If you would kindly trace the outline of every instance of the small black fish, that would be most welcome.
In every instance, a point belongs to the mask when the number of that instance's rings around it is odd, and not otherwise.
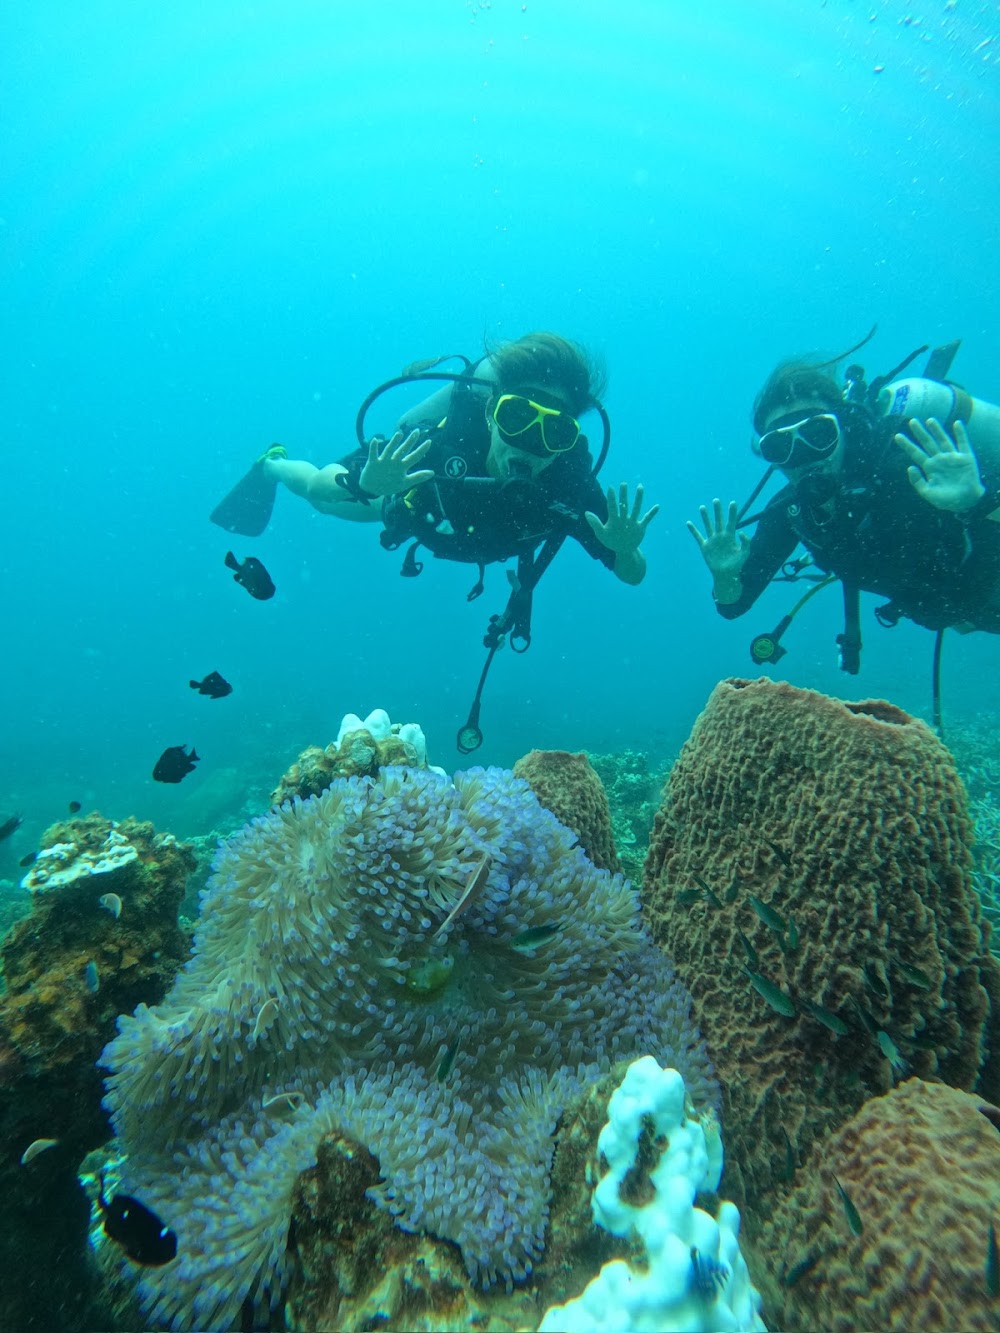
[[[76,814],[81,810],[82,806],[81,802],[74,800],[69,802],[68,809],[70,814]]]
[[[223,678],[216,670],[207,675],[200,682],[193,679],[189,681],[190,688],[196,690],[202,695],[217,699],[224,697],[232,693],[233,686]]]
[[[179,783],[189,772],[193,771],[199,759],[194,748],[188,754],[182,744],[166,748],[153,769],[152,776],[155,781],[166,783]]]
[[[158,1216],[134,1197],[118,1193],[108,1202],[104,1194],[104,1183],[102,1177],[98,1201],[103,1215],[103,1228],[106,1235],[120,1246],[129,1259],[141,1265],[159,1267],[171,1262],[177,1254],[177,1238],[175,1233],[163,1224]]]
[[[22,867],[28,867],[34,864],[38,856],[38,851],[33,851],[20,859],[19,864]]]
[[[225,562],[226,567],[234,571],[234,580],[246,589],[251,596],[259,600],[267,600],[274,596],[276,588],[263,563],[255,557],[247,557],[241,564],[231,551],[226,553]]]
[[[6,820],[0,827],[0,841],[7,840],[21,825],[24,819],[19,813],[15,813]]]

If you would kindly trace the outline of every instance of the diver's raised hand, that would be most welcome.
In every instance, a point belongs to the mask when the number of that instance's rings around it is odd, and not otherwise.
[[[985,494],[976,457],[964,424],[956,420],[953,439],[937,419],[931,417],[924,423],[913,418],[908,424],[915,439],[897,433],[895,441],[911,461],[906,473],[919,496],[937,509],[955,513],[962,513],[972,508]]]
[[[640,518],[644,496],[644,488],[641,484],[636,487],[634,504],[630,508],[628,498],[628,484],[621,482],[617,497],[613,486],[607,489],[608,519],[604,522],[593,512],[586,512],[585,517],[594,534],[603,545],[618,556],[630,556],[638,550],[649,524],[659,511],[659,505],[654,505]]]
[[[717,601],[725,604],[737,601],[741,592],[741,573],[749,552],[750,539],[738,529],[738,508],[735,501],[730,502],[725,520],[720,499],[716,497],[712,503],[712,514],[704,504],[699,510],[704,536],[692,521],[687,521],[687,527],[696,541],[714,580],[714,594]]]
[[[738,508],[735,501],[730,502],[727,515],[724,521],[721,501],[716,497],[712,503],[713,511],[711,515],[707,506],[701,506],[699,512],[705,532],[703,536],[693,521],[687,521],[687,527],[699,546],[703,558],[714,577],[724,576],[739,577],[747,558],[750,542],[747,535],[737,530]]]
[[[420,432],[414,429],[405,438],[399,430],[383,446],[377,437],[370,442],[368,458],[360,474],[359,482],[362,489],[372,495],[382,497],[396,494],[433,477],[433,470],[423,469],[411,472],[411,468],[425,456],[432,442],[429,438],[417,444]]]

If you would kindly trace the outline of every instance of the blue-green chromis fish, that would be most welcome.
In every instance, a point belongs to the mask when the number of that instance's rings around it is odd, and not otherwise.
[[[845,1036],[849,1031],[848,1025],[836,1014],[822,1006],[805,999],[801,999],[801,1004],[812,1017],[839,1036]]]
[[[95,960],[90,960],[86,965],[84,972],[84,978],[87,989],[91,994],[95,994],[99,991],[100,983],[99,975],[97,966]]]
[[[894,965],[906,981],[917,988],[927,990],[931,988],[932,983],[928,974],[921,969],[894,958]]]
[[[848,1224],[853,1235],[859,1237],[863,1231],[863,1224],[859,1213],[848,1193],[838,1179],[834,1177],[835,1183],[839,1192]]]
[[[545,924],[522,931],[511,939],[509,946],[518,951],[528,951],[550,940],[560,933],[561,928],[560,924]]]
[[[753,910],[762,921],[771,929],[779,934],[785,933],[787,922],[776,910],[753,895],[749,895],[748,901]]]
[[[891,1037],[883,1030],[879,1029],[876,1034],[876,1039],[880,1049],[894,1070],[898,1072],[905,1072],[907,1068],[907,1063],[900,1053]]]
[[[438,1082],[444,1082],[453,1067],[459,1048],[459,1040],[456,1036],[448,1045],[438,1066],[435,1077]]]
[[[783,866],[788,869],[792,869],[792,861],[788,854],[774,842],[769,839],[764,839],[766,843]]]
[[[994,1299],[1000,1292],[1000,1255],[998,1251],[997,1239],[994,1224],[990,1222],[987,1235],[987,1245],[984,1277],[987,1294]]]
[[[796,1011],[794,1003],[789,995],[763,975],[744,966],[743,969],[755,989],[775,1011],[786,1017],[793,1017]]]

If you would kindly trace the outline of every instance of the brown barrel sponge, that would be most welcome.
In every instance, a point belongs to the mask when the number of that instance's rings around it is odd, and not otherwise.
[[[871,1100],[830,1139],[817,1147],[792,1191],[763,1222],[756,1276],[760,1278],[769,1326],[794,1332],[821,1329],[836,1333],[871,1328],[901,1333],[916,1329],[996,1330],[999,1310],[986,1273],[990,1225],[1000,1222],[1000,1133],[988,1117],[998,1112],[973,1094],[912,1078],[888,1094]],[[838,1181],[856,1211],[860,1236],[851,1229]]]
[[[643,907],[649,926],[693,997],[699,1024],[723,1087],[723,1125],[727,1161],[723,1190],[742,1205],[785,1183],[816,1141],[843,1123],[868,1098],[885,1092],[907,1072],[971,1090],[986,1059],[990,1001],[998,977],[970,879],[972,831],[964,789],[948,751],[925,724],[884,701],[847,703],[782,683],[733,679],[717,685],[668,778],[645,865]]]
[[[614,843],[609,803],[601,780],[584,753],[534,749],[514,763],[513,773],[528,782],[541,805],[555,815],[563,825],[574,831],[581,847],[595,866],[615,873],[621,869]]]

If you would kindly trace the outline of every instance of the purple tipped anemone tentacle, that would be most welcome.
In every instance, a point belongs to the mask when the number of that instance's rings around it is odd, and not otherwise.
[[[319,1138],[333,1128],[358,1139],[379,1158],[384,1181],[377,1198],[407,1229],[423,1229],[459,1244],[470,1276],[481,1285],[516,1280],[529,1272],[543,1245],[554,1128],[567,1101],[615,1061],[647,1054],[680,1070],[696,1103],[718,1107],[718,1088],[690,1015],[690,999],[640,925],[637,894],[622,877],[595,868],[525,783],[500,769],[473,769],[450,780],[426,770],[386,767],[377,778],[341,778],[320,796],[291,802],[250,824],[219,851],[189,960],[164,1002],[125,1018],[101,1059],[109,1071],[106,1099],[127,1164],[128,1187],[178,1232],[178,1258],[139,1280],[143,1307],[159,1327],[225,1327],[248,1295],[264,1308],[281,1295],[292,1187],[299,1172],[315,1162]]]

